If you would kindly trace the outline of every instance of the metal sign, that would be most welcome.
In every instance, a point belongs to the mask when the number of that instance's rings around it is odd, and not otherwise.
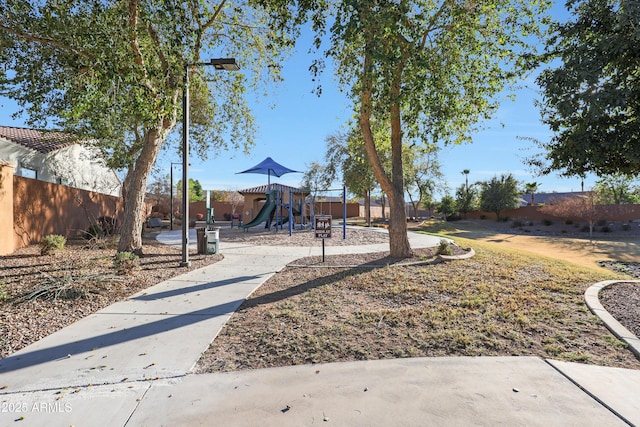
[[[331,238],[331,229],[332,227],[331,222],[332,218],[328,215],[320,215],[315,217],[315,238]]]

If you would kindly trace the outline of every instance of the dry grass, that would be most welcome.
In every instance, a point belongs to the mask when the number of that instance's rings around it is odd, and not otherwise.
[[[626,345],[611,335],[598,318],[590,313],[584,302],[583,293],[588,286],[600,280],[625,277],[596,268],[586,268],[512,249],[503,249],[499,245],[456,238],[458,245],[473,247],[478,255],[471,259],[441,264],[414,266],[393,266],[375,269],[347,268],[287,268],[258,289],[229,321],[198,364],[198,372],[227,371],[326,362],[423,356],[505,356],[528,355],[601,365],[640,369],[640,362],[626,349]]]

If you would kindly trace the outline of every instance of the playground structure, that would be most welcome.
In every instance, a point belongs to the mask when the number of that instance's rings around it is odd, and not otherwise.
[[[245,207],[244,218],[249,221],[239,226],[246,231],[249,228],[257,226],[264,223],[266,228],[276,227],[276,231],[283,228],[284,224],[288,224],[291,233],[295,226],[306,227],[306,215],[304,211],[305,206],[304,201],[309,192],[280,184],[271,184],[268,186],[261,186],[243,190],[239,192],[245,197]]]

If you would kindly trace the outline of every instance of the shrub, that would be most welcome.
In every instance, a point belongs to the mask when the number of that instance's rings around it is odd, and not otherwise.
[[[602,226],[606,225],[607,221],[605,219],[601,219],[596,222],[597,227],[598,226]]]
[[[553,223],[554,222],[550,220],[545,218],[545,219],[542,220],[542,224],[546,226],[551,226]]]
[[[586,225],[584,226],[579,230],[582,232],[588,232],[590,231],[590,227]]]
[[[101,226],[97,224],[91,224],[84,233],[83,237],[88,240],[95,239],[103,236],[103,231]]]
[[[0,301],[6,301],[10,299],[10,297],[9,292],[5,283],[4,282],[0,282]]]
[[[439,255],[452,255],[453,251],[452,252],[451,244],[448,240],[442,239],[441,239],[436,253]]]
[[[622,230],[626,231],[630,230],[630,225],[627,223],[623,224],[622,225]]]
[[[40,244],[41,250],[41,255],[47,255],[51,254],[57,250],[63,250],[66,244],[66,238],[61,235],[48,235],[43,238],[43,240]]]
[[[573,224],[573,220],[569,219],[568,218],[565,222],[566,225],[570,225]]]
[[[486,219],[486,215],[485,214],[481,214],[480,217],[481,220],[485,220]]]
[[[132,273],[139,265],[139,257],[135,254],[131,252],[123,251],[125,252],[119,252],[115,255],[113,263],[118,275],[128,275]]]
[[[511,225],[512,228],[520,228],[524,226],[523,222],[519,220],[514,220]]]
[[[607,233],[612,231],[609,226],[606,226],[606,225],[601,228],[601,232]]]

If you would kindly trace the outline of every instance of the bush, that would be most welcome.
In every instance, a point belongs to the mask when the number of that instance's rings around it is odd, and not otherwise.
[[[61,235],[48,235],[43,238],[43,240],[40,244],[41,248],[41,255],[48,255],[53,253],[57,250],[63,250],[66,244],[66,238]]]
[[[9,292],[5,283],[4,282],[0,282],[0,301],[6,301],[10,299],[10,297]]]
[[[480,217],[481,220],[485,220],[486,219],[486,215],[485,214],[481,214]]]
[[[518,220],[514,220],[511,225],[512,228],[520,228],[524,226],[524,223],[522,221]]]
[[[584,226],[579,230],[582,232],[588,232],[590,231],[590,227],[586,225]]]
[[[543,219],[542,222],[543,225],[547,226],[551,226],[553,223],[554,222],[548,219]]]
[[[437,255],[452,255],[453,251],[452,252],[451,244],[448,240],[442,239],[441,238],[437,251]]]
[[[601,232],[607,233],[612,231],[609,226],[606,226],[606,225],[601,228]]]
[[[597,227],[598,226],[602,226],[606,225],[607,221],[605,219],[601,219],[596,222]]]
[[[84,233],[83,237],[88,240],[99,238],[103,236],[103,232],[101,226],[97,224],[91,224]]]
[[[626,231],[630,230],[630,225],[627,223],[623,224],[622,225],[622,230]]]
[[[569,219],[568,218],[565,222],[565,225],[571,225],[573,224],[573,220]]]
[[[123,251],[125,252],[119,252],[115,255],[113,263],[118,275],[128,275],[132,273],[139,265],[139,257],[135,254],[131,252]]]

